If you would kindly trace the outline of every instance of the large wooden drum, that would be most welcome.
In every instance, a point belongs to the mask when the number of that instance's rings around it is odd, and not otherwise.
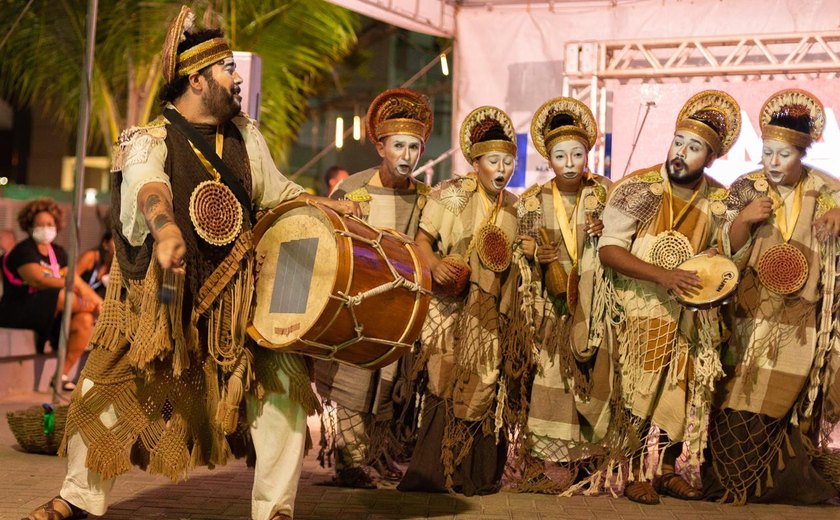
[[[429,268],[423,263],[417,246],[411,239],[395,231],[377,229],[354,217],[342,216],[325,206],[313,202],[293,201],[277,206],[260,219],[253,230],[257,260],[256,303],[248,333],[259,345],[372,369],[387,365],[409,351],[419,334],[429,307],[432,280]]]
[[[695,271],[701,281],[701,286],[695,291],[687,295],[675,295],[676,299],[684,306],[697,309],[707,309],[719,306],[727,302],[734,293],[740,280],[740,274],[736,264],[726,256],[720,255],[709,256],[705,254],[700,254],[689,259],[679,265],[678,269],[689,271]]]

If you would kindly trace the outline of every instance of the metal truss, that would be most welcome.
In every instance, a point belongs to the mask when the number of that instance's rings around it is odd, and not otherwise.
[[[570,42],[566,44],[563,95],[574,97],[588,103],[601,128],[605,128],[607,92],[606,80],[624,81],[633,79],[666,81],[689,77],[756,76],[781,74],[791,77],[813,74],[837,77],[840,73],[840,31],[819,32],[779,34],[610,41],[588,41]],[[603,173],[604,149],[600,141],[592,153],[599,173]]]

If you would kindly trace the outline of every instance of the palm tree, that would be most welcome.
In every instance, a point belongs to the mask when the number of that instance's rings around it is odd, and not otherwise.
[[[321,0],[200,0],[191,3],[199,18],[211,7],[209,21],[215,21],[231,39],[234,49],[258,53],[263,59],[261,128],[277,160],[283,160],[299,126],[306,118],[307,102],[322,77],[355,46],[358,18],[354,13]],[[161,85],[160,52],[167,22],[176,14],[182,2],[169,0],[114,0],[99,3],[93,84],[91,151],[108,151],[122,128],[147,122],[157,113],[157,94]],[[0,96],[17,105],[41,109],[70,131],[76,126],[84,42],[86,0],[35,0],[0,51]],[[29,0],[2,0],[0,4],[0,37],[4,37]]]

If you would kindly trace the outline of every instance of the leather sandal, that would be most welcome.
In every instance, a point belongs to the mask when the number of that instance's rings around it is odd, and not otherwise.
[[[679,475],[674,472],[669,472],[660,476],[656,482],[656,491],[661,495],[669,496],[683,500],[700,500],[702,497],[702,492],[692,486]]]
[[[372,466],[383,479],[389,481],[400,481],[403,476],[403,472],[385,456],[381,456],[375,460]]]
[[[59,496],[57,496],[32,511],[27,517],[21,520],[75,520],[87,518],[88,516],[87,512],[71,504]]]
[[[624,491],[624,495],[630,500],[634,502],[646,505],[654,505],[660,503],[660,498],[658,494],[651,483],[647,481],[635,481],[626,485]]]

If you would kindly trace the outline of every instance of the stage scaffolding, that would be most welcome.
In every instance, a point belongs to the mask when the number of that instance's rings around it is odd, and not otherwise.
[[[731,36],[603,41],[579,41],[567,43],[565,49],[563,95],[574,97],[589,104],[601,129],[607,128],[607,98],[611,81],[626,82],[634,80],[661,82],[681,80],[686,78],[729,76],[734,80],[761,79],[767,76],[782,75],[789,78],[806,77],[836,78],[840,72],[840,31],[761,35],[735,35]],[[590,164],[598,164],[598,173],[604,174],[604,141],[600,138],[590,155]]]

